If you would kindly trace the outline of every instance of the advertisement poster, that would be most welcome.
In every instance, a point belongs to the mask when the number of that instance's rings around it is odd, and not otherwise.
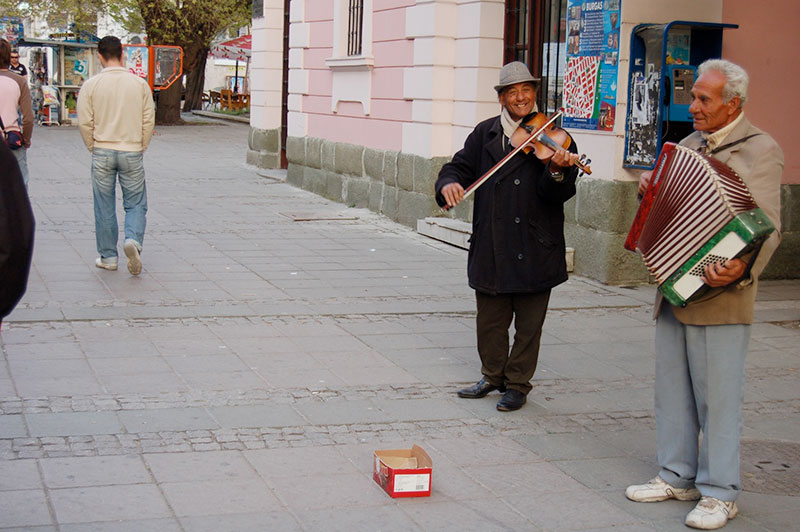
[[[12,47],[16,46],[19,39],[24,37],[24,28],[21,19],[14,17],[0,17],[0,36],[8,41]]]
[[[123,66],[129,70],[132,73],[146,80],[148,79],[149,69],[149,52],[148,47],[144,46],[130,45],[125,45],[123,48]]]
[[[89,60],[91,59],[90,50],[85,48],[75,48],[65,47],[64,52],[64,62],[65,66],[64,77],[64,84],[80,86],[89,76]]]
[[[563,104],[564,110],[563,127],[604,131],[613,131],[615,119],[620,30],[620,0],[568,0],[567,15],[567,58],[563,86]]]

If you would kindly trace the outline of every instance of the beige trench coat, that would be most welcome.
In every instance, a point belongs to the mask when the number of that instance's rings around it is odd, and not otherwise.
[[[716,153],[714,157],[732,168],[742,179],[748,187],[757,204],[775,225],[776,229],[763,245],[746,279],[728,286],[712,290],[699,300],[684,307],[673,307],[674,314],[682,323],[692,325],[748,324],[753,322],[754,307],[758,278],[780,242],[780,190],[784,161],[782,150],[771,137],[754,126],[745,117],[723,141],[723,146],[750,135],[757,135],[728,149]],[[702,137],[698,131],[684,139],[680,144],[693,149],[700,148]],[[663,298],[658,291],[653,318],[657,317]]]

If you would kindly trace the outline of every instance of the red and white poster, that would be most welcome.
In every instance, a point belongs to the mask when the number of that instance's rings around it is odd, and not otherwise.
[[[579,118],[592,118],[595,110],[595,99],[597,90],[599,69],[601,58],[593,56],[574,56],[568,58],[566,70],[564,78],[563,97],[565,116]]]
[[[563,84],[564,88],[563,103],[565,110],[562,126],[573,128],[603,131],[613,131],[615,119],[619,51],[621,0],[568,0],[567,15],[567,61]]]

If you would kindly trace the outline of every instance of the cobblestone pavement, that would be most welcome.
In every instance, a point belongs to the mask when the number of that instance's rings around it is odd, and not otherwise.
[[[141,276],[96,269],[88,157],[74,128],[37,128],[29,158],[37,229],[33,268],[27,294],[0,332],[0,530],[72,531],[421,530],[681,530],[690,503],[635,504],[624,499],[624,486],[655,475],[655,427],[652,408],[653,366],[652,287],[611,287],[577,276],[555,290],[543,335],[541,358],[527,406],[515,413],[496,412],[496,393],[480,400],[460,400],[453,392],[480,377],[474,337],[474,297],[466,285],[465,252],[421,236],[374,213],[341,205],[284,184],[282,172],[266,172],[244,165],[248,126],[197,118],[188,126],[159,128],[145,159],[150,207]],[[792,530],[800,507],[800,396],[797,369],[800,365],[800,281],[772,281],[761,287],[748,361],[743,433],[741,514],[725,530]],[[434,460],[433,490],[430,498],[390,499],[371,478],[373,450],[410,447],[417,442]]]

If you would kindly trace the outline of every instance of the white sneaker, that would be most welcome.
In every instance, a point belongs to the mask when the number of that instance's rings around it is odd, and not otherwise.
[[[95,263],[96,267],[107,270],[112,271],[116,271],[118,268],[118,260],[116,257],[112,257],[106,258],[98,257]]]
[[[130,239],[126,239],[124,243],[124,251],[128,259],[128,263],[127,266],[130,273],[134,275],[140,274],[142,270],[142,263],[140,259],[138,246],[134,240]]]
[[[685,520],[686,525],[693,528],[708,530],[717,529],[725,526],[729,519],[733,519],[738,513],[738,509],[735,501],[724,501],[711,497],[703,496],[700,501],[695,507],[687,516]]]
[[[646,484],[628,486],[625,493],[627,498],[636,502],[658,502],[673,499],[684,501],[691,501],[700,499],[700,494],[696,488],[677,488],[670,485],[659,476],[657,476]]]

